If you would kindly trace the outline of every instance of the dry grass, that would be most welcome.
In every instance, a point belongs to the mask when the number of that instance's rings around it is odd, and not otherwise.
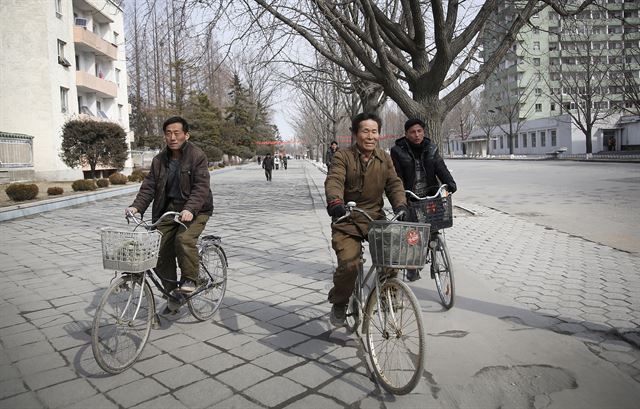
[[[65,181],[53,182],[41,181],[39,182],[24,182],[30,184],[32,183],[37,185],[39,189],[39,192],[36,198],[32,200],[16,202],[12,201],[7,195],[5,191],[9,184],[0,184],[0,207],[5,207],[20,204],[31,203],[44,200],[57,198],[81,194],[87,192],[74,192],[71,186],[73,182],[71,181]],[[61,187],[64,191],[62,195],[49,196],[46,192],[49,187]]]

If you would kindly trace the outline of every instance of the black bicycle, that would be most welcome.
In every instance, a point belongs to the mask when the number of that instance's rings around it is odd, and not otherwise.
[[[135,222],[136,226],[133,231],[125,231],[109,228],[102,229],[101,234],[104,269],[117,270],[111,284],[102,297],[95,314],[91,334],[93,354],[99,366],[108,373],[117,374],[132,366],[139,357],[148,339],[151,328],[159,322],[156,310],[156,305],[151,283],[161,292],[168,303],[177,307],[186,304],[194,317],[201,321],[207,320],[214,315],[221,305],[226,290],[227,274],[227,259],[219,236],[209,235],[201,237],[197,245],[200,262],[199,274],[196,290],[187,295],[178,290],[168,291],[165,286],[169,282],[180,285],[180,281],[169,280],[159,277],[154,269],[158,258],[161,235],[154,227],[166,218],[173,217],[175,222],[185,226],[179,220],[179,212],[166,212],[154,224],[149,224],[132,214],[127,214],[127,219]]]
[[[447,309],[453,308],[455,291],[453,268],[445,239],[444,229],[452,227],[453,223],[452,202],[452,196],[447,190],[447,185],[443,184],[433,196],[419,197],[409,190],[405,191],[409,197],[416,200],[409,200],[409,206],[414,218],[419,222],[431,224],[431,235],[427,260],[430,265],[430,273],[435,282],[437,290],[443,306]]]

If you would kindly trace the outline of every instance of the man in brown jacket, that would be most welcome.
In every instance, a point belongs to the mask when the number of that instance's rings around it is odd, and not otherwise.
[[[345,202],[353,201],[374,219],[384,219],[383,203],[383,193],[386,194],[395,212],[407,209],[402,181],[397,176],[389,154],[377,147],[382,120],[376,115],[371,113],[361,113],[353,118],[351,130],[357,142],[348,149],[339,150],[335,154],[325,182],[325,190],[329,213],[334,219],[346,214]],[[368,221],[363,214],[354,213],[351,221],[332,225],[332,246],[337,256],[338,266],[333,277],[333,288],[329,291],[328,300],[332,303],[331,322],[337,326],[343,325],[346,315],[346,305],[350,296],[354,289],[357,275],[361,250],[361,242],[365,239],[368,232]]]
[[[186,230],[171,219],[161,222],[157,227],[162,234],[157,270],[160,277],[171,281],[164,282],[166,289],[170,291],[177,287],[176,256],[182,273],[180,291],[187,293],[195,290],[198,277],[199,261],[196,244],[213,210],[213,204],[207,158],[203,151],[189,141],[189,127],[187,121],[180,117],[171,117],[164,122],[163,131],[167,147],[153,158],[149,174],[145,178],[133,203],[126,211],[143,214],[152,201],[152,221],[156,221],[166,211],[180,212],[180,220],[188,226]]]

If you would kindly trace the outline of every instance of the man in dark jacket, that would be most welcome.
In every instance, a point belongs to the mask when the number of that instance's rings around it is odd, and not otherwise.
[[[384,219],[383,202],[383,195],[386,194],[395,212],[406,211],[406,200],[401,181],[396,174],[390,155],[378,147],[379,133],[381,126],[381,120],[376,114],[362,113],[353,118],[351,130],[356,142],[353,146],[336,152],[325,182],[325,190],[328,214],[337,219],[346,214],[345,202],[355,201],[358,207],[366,211],[374,219]],[[332,225],[332,245],[337,257],[338,266],[333,276],[333,286],[328,295],[329,302],[333,304],[330,318],[332,323],[337,326],[343,325],[346,317],[346,308],[348,300],[355,287],[361,251],[361,242],[367,237],[369,220],[363,215],[356,213],[352,216],[352,221]]]
[[[187,226],[186,230],[171,219],[162,222],[156,227],[162,234],[159,256],[156,270],[161,278],[174,281],[165,281],[165,288],[170,291],[177,287],[176,256],[181,270],[182,280],[179,291],[186,293],[192,292],[196,289],[199,269],[199,260],[196,246],[197,241],[213,211],[213,204],[207,158],[203,151],[189,141],[189,127],[187,121],[180,117],[171,117],[164,122],[163,126],[166,148],[153,158],[149,174],[145,178],[134,201],[126,211],[143,214],[152,202],[152,220],[156,221],[166,210],[180,212],[180,220]]]
[[[453,193],[457,190],[457,186],[443,159],[439,153],[436,145],[431,143],[430,139],[425,137],[425,125],[422,120],[416,118],[407,120],[404,126],[405,136],[397,140],[391,150],[391,157],[398,176],[402,179],[405,190],[409,190],[421,197],[434,194],[441,184],[447,184],[449,192]],[[418,280],[419,275],[417,270],[407,270],[407,276],[410,281]]]
[[[330,143],[330,146],[326,153],[325,162],[325,163],[327,167],[327,171],[328,173],[333,158],[335,154],[338,150],[338,144],[335,140]]]
[[[272,178],[272,171],[274,167],[274,160],[272,156],[268,153],[265,157],[263,161],[262,166],[264,168],[265,172],[266,180],[271,182]]]

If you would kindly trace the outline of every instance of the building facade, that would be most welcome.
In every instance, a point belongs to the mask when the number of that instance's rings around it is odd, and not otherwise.
[[[13,179],[19,179],[22,170],[22,179],[71,180],[83,177],[83,169],[70,169],[59,157],[62,138],[61,133],[63,124],[71,118],[86,117],[119,123],[127,133],[128,145],[132,137],[129,127],[129,108],[128,104],[123,10],[110,0],[3,0],[0,4],[3,20],[0,35],[4,57],[0,62],[0,131],[14,137],[0,140],[0,153],[4,168],[11,168],[16,175]],[[17,134],[30,140],[32,151],[32,165],[13,163],[11,141],[15,142]]]
[[[484,99],[494,105],[487,110],[496,114],[496,120],[510,137],[513,153],[525,153],[533,148],[529,141],[525,147],[518,129],[538,126],[534,124],[526,125],[530,121],[543,120],[549,124],[566,122],[567,115],[576,123],[596,122],[592,131],[592,152],[603,150],[603,139],[615,138],[620,149],[631,148],[640,143],[635,137],[625,137],[617,123],[621,115],[638,109],[637,90],[640,83],[640,0],[597,0],[596,4],[573,17],[561,18],[550,6],[534,15],[524,28],[496,71],[485,84]],[[503,27],[516,16],[518,2],[503,1],[495,19],[486,31],[483,43],[487,55],[496,47],[504,34]],[[585,134],[576,126],[558,127],[558,140],[569,139],[562,143],[572,153],[586,153]]]

